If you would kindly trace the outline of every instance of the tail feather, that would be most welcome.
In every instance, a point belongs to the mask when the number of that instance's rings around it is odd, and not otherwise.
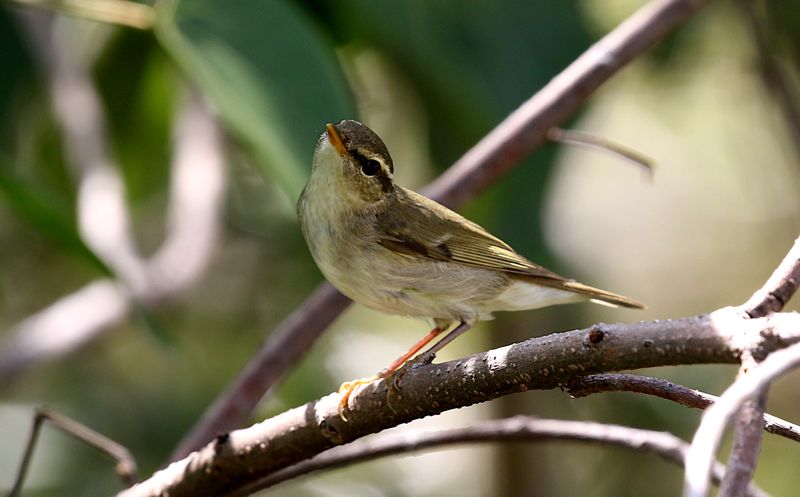
[[[560,282],[563,289],[586,295],[594,302],[602,304],[609,304],[614,307],[619,306],[630,308],[645,309],[647,306],[642,303],[630,298],[604,290],[593,287],[574,281],[567,280]]]

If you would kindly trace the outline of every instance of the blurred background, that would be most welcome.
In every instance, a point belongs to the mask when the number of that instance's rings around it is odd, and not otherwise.
[[[398,183],[417,189],[429,182],[594,42],[645,3],[641,1],[497,2],[185,0],[157,3],[155,28],[142,30],[84,18],[110,16],[148,23],[153,10],[118,3],[120,15],[73,9],[74,17],[0,2],[0,441],[0,490],[10,487],[36,406],[45,405],[89,425],[133,450],[145,476],[153,471],[272,331],[323,280],[306,249],[295,219],[294,204],[309,172],[313,147],[326,122],[355,117],[376,130],[393,155]],[[655,172],[649,179],[635,166],[600,152],[549,144],[461,210],[532,259],[563,274],[647,302],[647,311],[618,310],[585,304],[496,316],[443,350],[443,361],[538,335],[606,322],[658,319],[690,315],[744,302],[776,266],[800,231],[800,133],[797,123],[800,3],[716,1],[675,34],[613,78],[568,125],[623,144],[655,159]],[[288,483],[272,491],[291,496],[559,496],[678,495],[682,471],[653,457],[605,447],[519,443],[456,448],[373,462]],[[257,412],[256,421],[334,391],[342,381],[377,372],[429,329],[423,321],[384,316],[356,305],[347,310]],[[618,423],[691,437],[701,414],[664,401],[631,394],[607,394],[574,400],[561,391],[527,392],[410,424],[399,429],[457,426],[517,414]],[[120,488],[108,457],[46,427],[26,485],[26,496],[108,496]],[[774,495],[793,495],[800,484],[790,441],[767,435],[756,481]],[[689,366],[644,371],[711,393],[720,393],[736,374],[734,366]],[[770,394],[769,412],[793,420],[800,419],[800,390],[796,375],[780,381]]]

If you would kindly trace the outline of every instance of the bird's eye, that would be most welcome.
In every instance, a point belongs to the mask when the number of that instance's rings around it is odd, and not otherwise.
[[[352,154],[356,161],[359,165],[362,173],[366,176],[373,176],[380,172],[381,168],[381,164],[377,160],[368,158],[361,154],[357,152]]]
[[[379,162],[373,159],[369,159],[361,164],[361,169],[363,174],[367,176],[373,176],[379,172],[381,168]]]

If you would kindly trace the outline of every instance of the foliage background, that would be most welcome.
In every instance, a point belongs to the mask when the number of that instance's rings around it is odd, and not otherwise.
[[[399,183],[416,189],[432,179],[592,43],[645,2],[631,0],[562,2],[268,1],[185,0],[159,3],[156,30],[144,32],[66,17],[56,19],[80,58],[89,62],[104,104],[113,153],[122,170],[140,247],[147,254],[163,237],[172,125],[178,102],[194,84],[210,100],[226,131],[228,176],[223,235],[211,265],[196,286],[176,303],[133,313],[126,322],[73,355],[44,365],[0,386],[0,486],[11,485],[34,406],[44,404],[84,422],[132,449],[145,475],[158,467],[174,445],[280,321],[322,280],[296,226],[293,204],[308,173],[313,146],[325,122],[357,117],[379,132],[393,154]],[[597,152],[548,145],[462,210],[532,259],[566,275],[646,301],[651,308],[639,313],[581,305],[499,316],[458,340],[441,355],[445,360],[531,336],[606,321],[670,318],[742,302],[763,281],[800,231],[798,150],[777,102],[763,84],[751,36],[735,2],[717,2],[668,40],[609,82],[570,125],[625,144],[656,159],[656,173],[649,182],[634,168]],[[17,15],[21,7],[0,3],[0,262],[0,340],[22,319],[106,273],[75,230],[75,187],[38,63]],[[680,489],[680,472],[653,459],[606,447],[498,444],[378,461],[283,485],[285,495],[525,495],[675,495]],[[331,392],[343,381],[379,370],[427,329],[423,322],[381,315],[353,305],[258,412],[259,419]],[[530,392],[421,421],[407,427],[465,425],[477,419],[521,413],[570,419],[589,419],[664,430],[690,437],[700,414],[656,399],[614,393],[575,401],[556,391]],[[106,457],[48,429],[38,449],[26,495],[95,495],[112,494],[118,487]],[[792,2],[760,2],[771,50],[798,90],[800,13]],[[791,495],[800,483],[786,440],[767,436],[756,482],[777,495]],[[715,394],[736,374],[733,367],[697,366],[647,371]],[[777,384],[768,409],[775,415],[798,420],[800,389],[789,379]]]

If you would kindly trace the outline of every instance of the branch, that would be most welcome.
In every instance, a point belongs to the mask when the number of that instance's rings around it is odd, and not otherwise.
[[[684,492],[684,497],[705,497],[709,491],[709,474],[724,431],[727,424],[737,412],[743,403],[756,397],[760,391],[764,391],[776,378],[800,366],[800,344],[796,343],[785,349],[774,352],[761,363],[749,371],[747,375],[741,377],[721,396],[719,400],[706,411],[696,432],[689,452],[687,456]]]
[[[422,192],[451,208],[457,208],[484,190],[529,154],[546,142],[548,129],[559,126],[578,111],[592,93],[627,64],[692,17],[709,0],[653,0],[590,48],[559,75],[510,115],[427,188]],[[208,411],[183,439],[171,456],[173,460],[204,444],[216,434],[241,426],[267,390],[284,375],[290,366],[297,363],[306,350],[292,344],[296,341],[311,346],[322,333],[332,319],[347,307],[347,301],[325,282],[290,318],[283,322],[235,380],[223,391]],[[299,312],[313,314],[322,313],[327,318],[311,322],[299,320],[294,316]],[[267,362],[277,356],[282,357],[278,364]]]
[[[719,497],[741,497],[747,486],[753,477],[760,453],[765,414],[766,396],[766,388],[757,392],[739,407],[734,425],[733,441],[727,465],[730,469],[725,475],[720,488]],[[800,282],[800,237],[793,246],[762,288],[755,292],[740,308],[748,317],[761,317],[770,313],[780,311],[795,292]],[[748,345],[743,349],[739,374],[740,379],[747,376],[764,356],[763,351]],[[738,339],[746,343],[750,341],[750,337],[743,335]]]
[[[725,472],[717,497],[744,497],[748,484],[752,481],[761,450],[763,435],[766,398],[766,391],[761,391],[741,405],[736,415],[734,426],[733,440],[727,465],[729,470]]]
[[[590,133],[574,130],[568,130],[560,128],[551,128],[547,133],[547,139],[555,143],[586,147],[608,153],[618,158],[631,163],[641,168],[645,176],[648,180],[652,180],[653,169],[655,161],[651,158],[640,152],[624,145],[613,142],[607,138]]]
[[[145,482],[120,493],[119,497],[167,495],[174,497],[196,495],[201,490],[204,495],[223,495],[316,455],[335,446],[350,442],[364,436],[417,419],[525,390],[557,388],[587,374],[609,371],[680,364],[737,363],[741,351],[735,344],[732,333],[758,337],[763,348],[769,351],[800,340],[800,314],[786,312],[752,320],[729,310],[704,315],[665,321],[597,325],[586,329],[547,335],[450,362],[409,367],[390,394],[386,381],[379,381],[358,391],[351,401],[355,405],[346,423],[338,415],[339,394],[333,394],[288,411],[248,428],[222,435],[202,449],[158,472]],[[716,317],[720,312],[725,318],[721,321]]]
[[[785,305],[797,290],[800,283],[800,237],[798,237],[789,251],[782,261],[763,286],[752,295],[750,299],[740,307],[750,317],[759,318],[771,313],[781,311]]]
[[[68,417],[54,412],[42,409],[37,409],[34,416],[34,421],[16,479],[9,494],[9,497],[18,497],[21,493],[23,485],[41,429],[45,421],[49,421],[54,426],[84,442],[110,455],[117,462],[116,472],[125,484],[130,485],[134,484],[137,480],[136,472],[137,468],[136,461],[128,449],[103,435]]]
[[[705,409],[717,401],[718,397],[662,379],[631,374],[619,374],[610,373],[585,376],[577,379],[567,385],[567,392],[574,398],[584,397],[596,393],[614,391],[634,392],[658,397],[678,403],[687,407]],[[800,426],[766,413],[763,417],[764,423],[764,431],[781,436],[800,443]]]
[[[431,448],[458,444],[491,442],[500,440],[515,441],[531,441],[568,440],[621,447],[656,455],[683,468],[689,444],[669,433],[590,422],[539,419],[522,416],[512,418],[479,422],[467,427],[443,430],[410,432],[389,435],[376,439],[364,440],[342,447],[332,449],[312,459],[273,474],[225,497],[242,497],[297,477],[321,470],[327,470],[391,455],[404,454]],[[714,481],[719,483],[724,473],[724,466],[715,463],[713,474]],[[748,494],[753,497],[764,495],[758,488],[750,487]]]

